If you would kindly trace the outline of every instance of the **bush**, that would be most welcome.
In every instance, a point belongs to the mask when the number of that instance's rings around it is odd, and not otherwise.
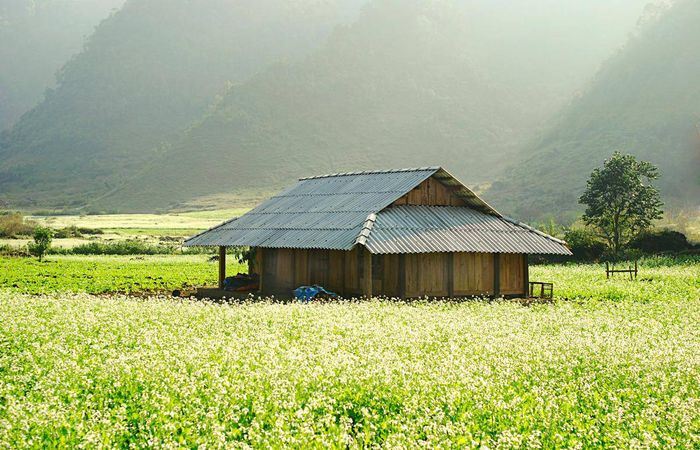
[[[34,227],[33,238],[35,242],[28,244],[28,250],[31,255],[38,257],[40,261],[50,248],[53,236],[53,231],[49,228],[40,226]]]
[[[599,239],[595,233],[590,230],[583,228],[569,229],[565,234],[565,240],[574,255],[575,261],[598,261],[603,255],[607,248],[606,244]]]
[[[675,231],[665,229],[663,230],[658,230],[645,232],[641,234],[631,242],[630,247],[648,254],[671,253],[677,253],[692,249],[692,245],[688,241],[687,237],[682,233]]]
[[[77,228],[77,231],[83,235],[100,235],[104,234],[104,231],[100,229],[89,228],[83,227],[79,227],[81,228]]]
[[[79,229],[74,225],[55,231],[54,237],[58,239],[73,238],[79,238],[83,236]]]
[[[24,217],[21,213],[7,213],[0,216],[0,237],[13,238],[19,236],[28,236],[32,234],[35,224],[29,221],[26,221]]]
[[[29,255],[25,247],[16,247],[9,245],[0,245],[0,256],[21,257],[29,256]]]
[[[83,255],[148,255],[173,254],[177,250],[173,247],[152,245],[136,240],[122,241],[106,243],[92,242],[74,247],[71,251],[72,254]]]
[[[600,258],[601,261],[612,262],[612,263],[629,262],[638,261],[644,257],[644,253],[637,249],[631,248],[626,248],[621,250],[616,253],[611,249],[607,249]]]

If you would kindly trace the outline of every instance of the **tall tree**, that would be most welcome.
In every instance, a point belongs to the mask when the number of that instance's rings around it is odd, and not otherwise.
[[[662,203],[658,189],[648,183],[659,178],[658,169],[651,163],[637,160],[634,156],[615,152],[610,159],[606,160],[602,168],[597,168],[592,172],[585,191],[578,201],[587,207],[583,219],[586,224],[594,227],[616,255],[635,237],[642,231],[649,228],[653,221],[662,218]]]

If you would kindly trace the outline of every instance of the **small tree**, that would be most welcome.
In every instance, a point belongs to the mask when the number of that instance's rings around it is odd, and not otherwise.
[[[658,169],[649,162],[639,161],[632,155],[624,155],[616,151],[604,164],[602,168],[595,169],[588,180],[587,187],[579,202],[587,206],[583,219],[586,224],[594,227],[616,256],[633,239],[641,232],[649,228],[653,221],[662,218],[662,203],[658,190],[647,183],[658,178]]]
[[[40,261],[44,258],[43,257],[51,246],[53,236],[53,232],[50,228],[38,226],[34,229],[33,236],[34,242],[28,245],[28,249],[31,254],[38,257]]]

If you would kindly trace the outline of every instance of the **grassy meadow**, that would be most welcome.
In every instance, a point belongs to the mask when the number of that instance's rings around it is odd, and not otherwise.
[[[84,229],[100,230],[101,234],[81,237],[55,238],[52,246],[68,249],[91,242],[111,242],[136,239],[152,244],[158,244],[164,242],[182,242],[185,238],[215,226],[226,220],[242,215],[250,209],[246,207],[234,208],[204,211],[178,212],[159,214],[115,214],[93,215],[29,215],[25,218],[30,222],[57,230],[73,227]],[[5,245],[16,248],[25,247],[31,240],[30,236],[12,239],[0,238],[0,246]]]
[[[44,262],[21,258],[0,258],[0,439],[0,448],[143,448],[286,448],[420,448],[691,448],[700,446],[700,265],[697,259],[682,261],[658,258],[643,261],[639,281],[619,277],[607,281],[601,265],[533,266],[531,279],[555,282],[556,303],[526,307],[508,301],[432,302],[403,303],[387,301],[315,303],[310,305],[263,302],[225,305],[155,296],[146,298],[104,293],[156,291],[214,282],[217,266],[202,256],[171,255],[143,257],[53,257]]]

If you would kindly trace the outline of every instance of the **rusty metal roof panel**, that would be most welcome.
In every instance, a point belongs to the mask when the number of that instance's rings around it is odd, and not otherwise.
[[[377,215],[365,244],[372,253],[387,253],[474,252],[501,253],[552,254],[571,255],[570,251],[563,242],[531,228],[508,219],[480,212],[469,208],[458,207],[398,206],[385,209]]]

